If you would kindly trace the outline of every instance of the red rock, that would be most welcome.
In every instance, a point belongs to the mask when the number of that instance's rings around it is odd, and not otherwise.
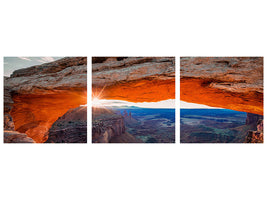
[[[180,61],[180,98],[184,101],[212,106],[258,114],[263,115],[263,57],[182,57]]]
[[[92,84],[93,94],[98,95],[102,89],[101,98],[106,99],[115,99],[136,102],[150,102],[176,98],[175,97],[175,57],[126,57],[118,58],[120,57],[109,59],[110,58],[93,57],[92,74]]]

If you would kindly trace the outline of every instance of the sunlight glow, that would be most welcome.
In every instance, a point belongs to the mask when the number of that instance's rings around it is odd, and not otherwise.
[[[195,109],[201,108],[206,109],[221,109],[217,107],[211,107],[206,105],[193,103],[189,103],[184,101],[180,101],[180,108]]]
[[[92,102],[92,106],[95,107],[99,107],[103,106],[102,102],[99,98],[95,97],[93,97]]]
[[[175,99],[171,99],[155,102],[130,102],[122,100],[111,100],[103,99],[102,96],[103,98],[102,94],[105,88],[105,86],[99,91],[95,90],[92,94],[92,107],[101,107],[107,109],[109,109],[106,107],[128,107],[132,106],[146,108],[175,108]]]
[[[175,108],[175,101],[176,100],[172,99],[156,102],[140,102],[134,103],[136,102],[131,102],[120,100],[114,100],[100,99],[94,100],[94,98],[93,97],[92,105],[93,107],[97,107],[94,105],[96,104],[102,107],[118,107],[133,106],[145,108]]]

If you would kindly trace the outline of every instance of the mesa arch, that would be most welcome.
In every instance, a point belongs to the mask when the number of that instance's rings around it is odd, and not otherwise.
[[[11,77],[5,77],[4,83],[5,91],[4,98],[5,116],[13,120],[14,126],[6,126],[6,122],[4,129],[7,130],[14,130],[21,133],[25,133],[37,143],[42,143],[46,141],[48,137],[48,131],[54,122],[71,108],[79,107],[81,105],[87,104],[87,57],[68,57],[53,62],[14,71]]]
[[[175,99],[175,57],[93,57],[92,62],[92,92],[96,97],[99,93],[101,98],[106,99],[111,99],[124,100],[134,102],[154,102],[169,99]]]
[[[181,57],[180,64],[180,99],[184,101],[229,109],[263,115],[263,57]],[[175,98],[175,58],[171,57],[92,57],[92,86],[93,94],[101,93],[101,98],[125,100],[135,102],[146,102],[158,101]]]
[[[181,57],[180,64],[180,96],[181,100],[194,103],[204,104],[209,106],[218,107],[240,111],[262,115],[263,115],[263,57]]]

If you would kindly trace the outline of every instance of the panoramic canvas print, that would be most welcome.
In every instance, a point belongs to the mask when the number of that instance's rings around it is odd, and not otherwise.
[[[180,97],[181,101],[180,120],[180,143],[263,143],[263,57],[180,57]]]
[[[87,57],[4,57],[4,143],[86,143],[87,141]]]
[[[175,141],[175,57],[92,57],[92,143],[174,143]]]

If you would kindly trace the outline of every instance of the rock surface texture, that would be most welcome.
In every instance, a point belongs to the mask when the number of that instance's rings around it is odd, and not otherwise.
[[[11,131],[5,130],[4,133],[4,143],[35,143],[33,139],[27,136],[26,134],[17,132],[18,131]]]
[[[175,97],[175,57],[100,57],[93,57],[92,62],[92,79],[93,95],[99,96],[103,99],[112,99],[125,100],[135,102],[150,102],[176,98]]]
[[[181,57],[180,62],[180,78],[181,76],[180,85],[180,96],[181,100],[188,102],[203,104],[215,107],[219,107],[229,109],[246,112],[263,115],[263,57]]]
[[[12,127],[11,120],[14,124],[14,130],[24,133],[38,143],[42,143],[46,141],[48,137],[48,133],[49,129],[56,120],[70,109],[87,103],[87,57],[67,57],[53,62],[14,71],[11,77],[5,77],[4,82],[4,109],[7,122],[4,128]]]
[[[46,142],[47,143],[86,143],[87,141],[87,107],[85,106],[80,106],[80,107],[72,109],[71,109],[56,121],[49,130],[48,138]]]
[[[93,106],[92,127],[92,142],[95,143],[135,143],[139,142],[136,138],[125,131],[125,125],[124,121],[123,116],[116,114],[110,110],[105,109],[101,108],[94,108]]]
[[[249,130],[246,139],[247,144],[248,143],[263,143],[263,120],[259,120],[257,124],[257,130],[255,131]]]

